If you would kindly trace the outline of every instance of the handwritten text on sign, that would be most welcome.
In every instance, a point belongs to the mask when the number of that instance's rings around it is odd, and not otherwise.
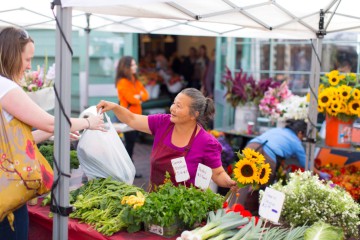
[[[171,162],[174,170],[176,183],[177,182],[183,182],[189,179],[190,177],[184,157],[180,157],[178,158],[172,159]]]
[[[285,198],[285,194],[276,190],[267,187],[262,198],[259,209],[259,215],[264,218],[276,223],[277,223],[280,217],[283,205]]]
[[[198,168],[196,173],[195,182],[195,186],[200,188],[203,189],[207,189],[209,186],[211,180],[212,174],[212,169],[200,163],[199,162]]]

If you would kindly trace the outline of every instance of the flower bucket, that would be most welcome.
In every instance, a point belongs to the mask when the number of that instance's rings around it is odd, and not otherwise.
[[[353,122],[355,120],[350,120],[346,122],[341,120],[336,117],[331,117],[327,115],[326,116],[326,131],[325,144],[331,147],[346,148],[350,148],[351,144],[351,134]]]
[[[38,105],[44,110],[47,111],[54,109],[55,103],[55,93],[53,87],[46,87],[34,92],[27,92],[28,96]]]
[[[236,107],[235,112],[234,130],[240,132],[246,133],[247,131],[249,121],[250,122],[256,123],[257,118],[258,114],[258,107],[251,103],[246,103],[245,105]]]

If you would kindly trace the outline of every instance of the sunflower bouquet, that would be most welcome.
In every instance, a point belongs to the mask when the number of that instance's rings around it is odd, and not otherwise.
[[[353,120],[360,116],[360,86],[357,82],[357,77],[355,73],[350,73],[345,75],[341,74],[337,70],[333,70],[321,78],[321,83],[318,90],[318,111],[327,115],[339,118],[341,120],[346,122],[350,120]]]
[[[237,152],[237,154],[239,161],[235,164],[235,168],[233,169],[234,179],[238,184],[240,188],[251,185],[255,188],[261,185],[266,184],[269,180],[271,172],[270,164],[265,162],[265,157],[260,153],[254,150],[249,148],[245,148],[242,152],[243,153]]]

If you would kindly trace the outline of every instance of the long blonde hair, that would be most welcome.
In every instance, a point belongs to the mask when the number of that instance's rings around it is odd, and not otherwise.
[[[12,27],[8,27],[3,29],[0,33],[0,75],[7,78],[19,83],[20,79],[22,75],[21,71],[22,69],[22,52],[24,51],[26,44],[30,42],[34,43],[34,42],[25,30]]]

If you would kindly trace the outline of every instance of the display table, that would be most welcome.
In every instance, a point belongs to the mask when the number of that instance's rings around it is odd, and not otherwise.
[[[147,239],[151,240],[164,239],[176,239],[176,237],[171,238],[167,238],[147,232],[142,231],[135,233],[128,233],[124,231],[119,232],[109,237],[103,235],[99,233],[90,226],[84,223],[80,223],[76,220],[69,218],[68,225],[68,239],[71,240],[126,240]],[[40,200],[37,205],[33,206],[28,205],[29,217],[30,228],[29,229],[29,240],[52,240],[52,235],[53,219],[49,217],[49,207],[40,207]]]

